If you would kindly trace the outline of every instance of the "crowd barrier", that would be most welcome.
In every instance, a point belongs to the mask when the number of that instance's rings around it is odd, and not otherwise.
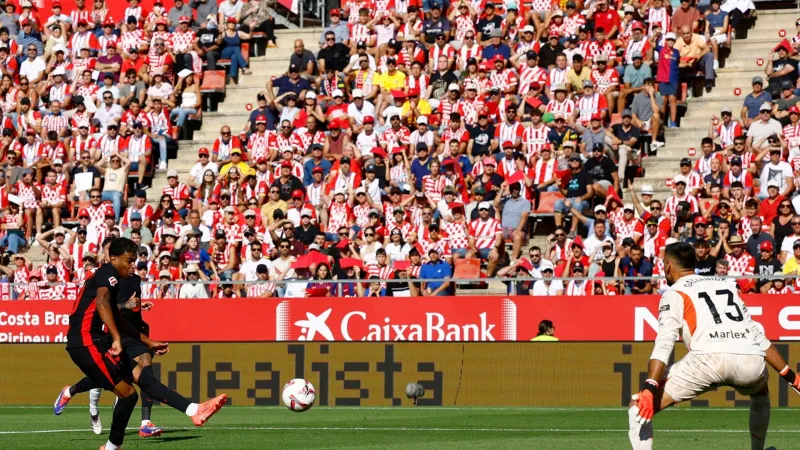
[[[281,387],[294,377],[305,377],[317,387],[317,404],[325,406],[412,406],[404,393],[406,383],[417,382],[427,388],[421,406],[473,406],[496,407],[538,406],[557,407],[625,407],[645,378],[652,343],[381,343],[366,342],[339,343],[309,342],[305,343],[224,343],[172,344],[170,354],[154,359],[154,374],[170,387],[198,401],[226,392],[234,406],[279,406]],[[76,383],[82,377],[61,345],[18,344],[0,344],[4,364],[0,376],[0,404],[33,404],[50,405],[64,384]],[[689,404],[695,407],[723,407],[746,406],[749,399],[728,388],[720,388]],[[773,406],[800,406],[800,397],[789,393],[788,385],[771,372],[770,385]],[[778,349],[791,361],[799,361],[800,343],[778,343]],[[83,394],[73,400],[70,407],[85,407],[88,396]],[[675,357],[680,358],[686,351],[679,344]],[[106,405],[113,401],[113,395],[103,395]]]
[[[546,319],[554,321],[557,337],[563,341],[652,341],[656,336],[659,295],[640,296],[565,296],[555,297],[503,296],[465,296],[430,298],[321,298],[299,299],[272,298],[216,299],[158,299],[151,310],[143,312],[143,317],[151,326],[151,335],[157,339],[170,342],[255,342],[288,341],[528,341],[537,335],[539,321]],[[0,342],[61,342],[65,340],[72,301],[0,301]],[[777,341],[800,340],[800,296],[745,295],[744,300],[752,317],[761,324],[768,338]]]

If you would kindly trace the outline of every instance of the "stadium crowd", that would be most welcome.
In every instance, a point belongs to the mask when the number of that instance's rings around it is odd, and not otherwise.
[[[551,277],[658,276],[664,246],[675,238],[695,243],[704,274],[796,273],[800,258],[800,199],[794,195],[795,169],[800,160],[797,51],[800,34],[779,44],[736,119],[728,107],[712,118],[699,160],[681,160],[668,198],[656,200],[652,186],[633,182],[642,175],[641,162],[664,146],[663,128],[678,126],[678,110],[694,87],[713,89],[721,49],[755,7],[747,0],[713,0],[705,6],[652,0],[642,3],[516,1],[352,1],[330,11],[330,25],[321,33],[317,54],[297,39],[286,74],[268,81],[246,123],[224,125],[212,147],[197,150],[198,161],[188,174],[167,170],[168,185],[160,194],[146,190],[144,167],[165,167],[167,148],[188,116],[196,115],[202,103],[195,76],[180,76],[230,56],[229,83],[250,72],[237,49],[258,28],[271,34],[272,24],[263,24],[259,2],[225,2],[216,13],[199,14],[205,2],[146,13],[132,0],[122,24],[95,18],[92,32],[78,10],[41,21],[29,7],[0,16],[0,64],[4,73],[2,192],[5,263],[0,268],[18,287],[0,292],[4,298],[61,298],[104,260],[103,248],[113,236],[127,236],[141,244],[137,272],[145,281],[187,281],[181,284],[149,284],[142,297],[372,296],[453,295],[456,286],[448,279],[479,262],[484,276],[531,278],[507,283],[511,293],[536,295],[641,294],[663,290],[664,280],[560,281]],[[552,217],[556,226],[545,247],[529,246],[533,218]],[[767,280],[738,280],[741,291],[788,292],[795,287]],[[47,252],[49,262],[35,271],[24,250]],[[291,279],[308,280],[305,286],[281,283]],[[92,183],[75,183],[90,172]]]

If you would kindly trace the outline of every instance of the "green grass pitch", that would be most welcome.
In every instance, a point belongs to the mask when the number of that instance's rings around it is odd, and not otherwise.
[[[498,408],[315,408],[303,413],[294,413],[282,408],[227,406],[203,428],[194,428],[187,417],[167,407],[160,406],[153,409],[153,422],[166,430],[160,438],[142,439],[136,429],[141,421],[138,406],[131,421],[125,443],[125,449],[310,449],[529,449],[586,449],[597,450],[630,448],[627,439],[627,411],[621,408],[596,409]],[[90,430],[86,395],[73,400],[61,416],[53,416],[52,407],[0,406],[0,449],[96,449],[105,442],[111,419],[111,407],[101,407],[100,414],[104,427],[103,435],[96,436]],[[720,409],[682,408],[667,411],[655,417],[655,448],[716,450],[749,449],[748,409]],[[800,409],[781,409],[773,408],[767,445],[781,450],[800,448]]]

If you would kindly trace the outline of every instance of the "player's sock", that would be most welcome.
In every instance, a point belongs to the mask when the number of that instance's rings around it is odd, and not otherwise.
[[[109,442],[117,446],[121,446],[123,442],[126,429],[130,418],[135,408],[139,398],[138,394],[134,390],[133,394],[125,398],[119,398],[116,404],[113,412],[113,416],[109,438]]]
[[[191,403],[187,408],[185,411],[185,414],[190,417],[194,416],[197,413],[199,406],[197,403]]]
[[[104,449],[107,450],[116,450],[120,449],[120,447],[116,445],[114,445],[110,440],[105,444]]]
[[[102,390],[98,388],[99,389],[91,389],[90,394],[89,409],[92,416],[98,416],[98,405]]]
[[[751,435],[751,446],[752,450],[763,450],[765,445],[766,438],[770,417],[770,400],[769,395],[759,395],[757,396],[751,396],[749,423],[749,428]]]
[[[636,419],[638,411],[635,406],[629,409],[629,438],[633,450],[651,450],[653,447],[653,430],[652,421],[644,425],[639,424]]]
[[[170,389],[157,380],[153,375],[151,365],[143,368],[138,378],[137,384],[153,399],[157,399],[161,402],[166,404],[180,411],[186,411],[191,402],[180,394]]]
[[[93,389],[98,389],[99,387],[96,383],[89,378],[85,377],[75,384],[69,387],[69,391],[70,397],[80,393],[87,392]]]
[[[141,395],[142,404],[141,408],[142,414],[142,421],[143,425],[150,421],[151,415],[151,411],[153,403],[153,398],[143,391]]]

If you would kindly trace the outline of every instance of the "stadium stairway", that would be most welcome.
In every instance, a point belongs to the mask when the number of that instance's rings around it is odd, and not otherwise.
[[[716,86],[711,92],[687,99],[686,113],[680,120],[680,127],[666,130],[666,146],[658,150],[657,156],[644,159],[646,177],[637,181],[638,188],[643,184],[651,184],[655,191],[655,198],[664,200],[672,194],[665,181],[677,175],[679,161],[686,156],[695,161],[701,154],[701,139],[707,136],[712,115],[719,117],[722,108],[729,107],[733,110],[734,119],[738,119],[745,96],[751,92],[751,79],[756,76],[765,77],[764,69],[770,50],[780,42],[779,31],[784,29],[789,39],[793,34],[795,29],[794,24],[798,14],[796,10],[759,10],[755,25],[747,31],[746,38],[734,39],[729,56],[721,62],[722,66],[717,72]],[[693,148],[697,151],[694,157],[689,156],[689,148]],[[756,63],[759,58],[764,59],[764,65],[760,66]],[[742,90],[739,96],[735,95],[736,88]]]

